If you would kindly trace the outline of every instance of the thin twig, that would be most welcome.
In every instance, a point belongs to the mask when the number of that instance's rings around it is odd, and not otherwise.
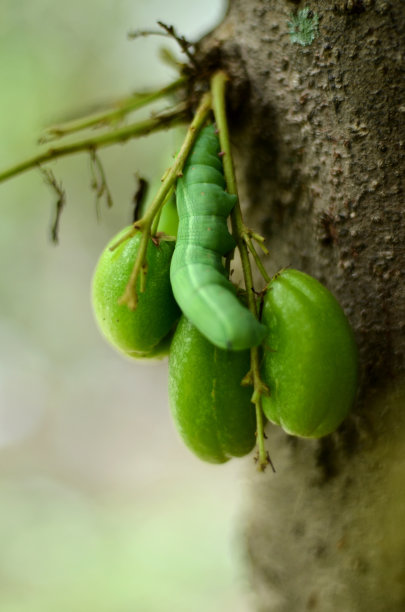
[[[178,35],[173,25],[170,26],[158,20],[158,25],[166,31],[168,35],[174,39],[180,47],[182,51],[187,57],[191,63],[195,68],[198,68],[198,65],[193,54],[190,52],[190,48],[194,46],[193,43],[191,43],[183,36]]]
[[[157,29],[156,30],[150,29],[135,29],[137,30],[132,30],[128,32],[127,36],[129,40],[134,40],[141,37],[156,36],[169,37],[169,34],[167,32]]]
[[[98,204],[102,196],[105,195],[107,205],[110,209],[113,205],[112,197],[107,181],[105,172],[101,161],[95,149],[90,151],[90,155],[91,167],[93,176],[92,187],[94,189],[96,196],[96,204],[97,216],[99,216],[99,209]]]
[[[130,139],[138,137],[173,126],[184,121],[187,115],[184,108],[173,113],[162,114],[158,117],[154,117],[99,135],[83,139],[69,144],[52,147],[9,168],[0,173],[0,182],[4,181],[42,164],[50,162],[60,157],[66,156],[83,151],[88,151],[113,145],[124,142]]]
[[[56,194],[57,198],[55,209],[56,209],[54,221],[51,227],[51,238],[53,243],[58,244],[59,240],[59,230],[61,214],[66,202],[66,194],[63,188],[61,183],[58,184],[55,176],[50,169],[40,168],[40,170],[46,183],[53,189]]]
[[[165,198],[177,179],[180,173],[192,147],[199,131],[204,124],[208,115],[211,110],[211,95],[208,91],[202,98],[193,120],[190,124],[181,148],[172,166],[164,174],[164,179],[156,195],[147,211],[140,221],[136,222],[126,235],[122,237],[118,243],[110,247],[112,251],[120,244],[132,236],[138,231],[142,232],[136,259],[128,282],[124,292],[119,301],[120,304],[125,304],[132,310],[136,308],[137,300],[136,284],[139,274],[142,274],[146,260],[146,254],[148,242],[151,236],[151,229],[155,218],[159,213],[165,201]]]
[[[153,30],[149,29],[143,30],[135,30],[128,33],[128,39],[135,39],[140,37],[153,36],[161,36],[173,38],[177,43],[182,51],[187,57],[191,63],[196,68],[198,68],[195,58],[189,49],[195,45],[188,41],[184,36],[180,36],[172,25],[168,25],[160,21],[156,22],[163,30]]]
[[[269,283],[271,279],[264,267],[262,263],[251,239],[249,234],[246,234],[244,237],[245,242],[255,262],[255,263],[266,283]]]
[[[86,129],[97,126],[104,126],[121,121],[126,115],[161,98],[169,95],[183,86],[186,81],[185,77],[181,77],[166,87],[160,89],[143,93],[136,93],[130,96],[115,102],[107,109],[82,117],[46,128],[44,134],[40,139],[39,143],[43,144],[55,139]]]

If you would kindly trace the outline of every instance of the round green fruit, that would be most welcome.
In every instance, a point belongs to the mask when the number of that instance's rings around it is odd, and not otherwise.
[[[172,236],[177,236],[179,220],[177,211],[175,195],[172,195],[168,202],[166,203],[161,212],[158,227],[158,232],[163,232],[167,235]]]
[[[141,237],[140,231],[111,252],[110,248],[131,228],[127,227],[118,233],[109,243],[101,255],[95,270],[92,287],[92,298],[95,317],[102,334],[115,348],[127,355],[137,358],[160,358],[167,354],[170,343],[166,338],[181,314],[173,296],[170,283],[170,263],[174,248],[174,242],[161,240],[156,245],[151,239],[148,244],[146,257],[147,265],[145,292],[140,292],[138,278],[137,287],[138,303],[135,310],[130,310],[127,305],[121,305],[117,302],[123,294],[133,268]]]
[[[354,401],[357,384],[357,350],[352,330],[338,302],[328,290],[311,276],[292,269],[281,272],[270,283],[264,299],[262,321],[270,330],[264,342],[264,355],[262,373],[263,380],[269,386],[270,395],[262,398],[264,412],[268,419],[283,428],[287,433],[298,436],[318,438],[333,432],[346,417]]]
[[[174,328],[150,351],[134,351],[131,353],[125,353],[128,357],[137,359],[138,360],[156,360],[158,361],[168,357],[173,336]]]
[[[255,409],[251,402],[252,388],[241,386],[241,381],[250,369],[250,351],[227,351],[217,348],[202,336],[186,317],[182,316],[175,332],[169,355],[169,393],[172,415],[178,430],[186,445],[201,459],[213,463],[224,463],[232,457],[240,457],[249,453],[256,444],[256,430]]]

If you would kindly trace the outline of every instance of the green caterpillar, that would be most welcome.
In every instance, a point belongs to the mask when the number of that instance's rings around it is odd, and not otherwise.
[[[266,333],[266,329],[240,301],[236,295],[234,286],[228,279],[221,259],[234,248],[235,242],[228,230],[227,219],[238,198],[225,192],[225,183],[219,151],[219,142],[213,125],[202,130],[184,167],[182,177],[178,180],[176,194],[179,223],[176,246],[171,264],[170,275],[173,292],[176,300],[185,315],[198,330],[212,343],[218,347],[227,350],[243,350],[259,344]]]

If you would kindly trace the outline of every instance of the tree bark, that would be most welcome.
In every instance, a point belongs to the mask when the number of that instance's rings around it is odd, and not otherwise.
[[[200,42],[199,57],[206,66],[222,67],[230,74],[229,109],[241,198],[248,224],[266,235],[270,252],[267,265],[272,274],[285,265],[301,269],[324,283],[340,301],[355,331],[359,348],[361,373],[358,399],[351,415],[337,432],[317,442],[290,437],[272,425],[267,428],[268,446],[277,472],[254,476],[248,492],[249,512],[246,521],[247,557],[260,611],[289,612],[308,610],[356,612],[404,611],[405,607],[405,481],[404,289],[403,278],[405,268],[402,171],[405,107],[403,61],[405,46],[405,4],[400,0],[366,0],[290,2],[286,0],[233,0],[220,27]]]

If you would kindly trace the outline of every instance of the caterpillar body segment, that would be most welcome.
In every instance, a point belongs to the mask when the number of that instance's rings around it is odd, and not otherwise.
[[[178,234],[175,251],[172,259],[170,276],[174,295],[181,309],[194,326],[209,340],[219,348],[230,350],[243,350],[260,344],[267,330],[240,301],[233,285],[228,279],[221,259],[235,247],[235,242],[228,230],[227,219],[236,202],[237,197],[226,192],[221,160],[218,156],[220,144],[212,126],[203,129],[184,168],[182,177],[178,180],[176,194],[179,222]]]

